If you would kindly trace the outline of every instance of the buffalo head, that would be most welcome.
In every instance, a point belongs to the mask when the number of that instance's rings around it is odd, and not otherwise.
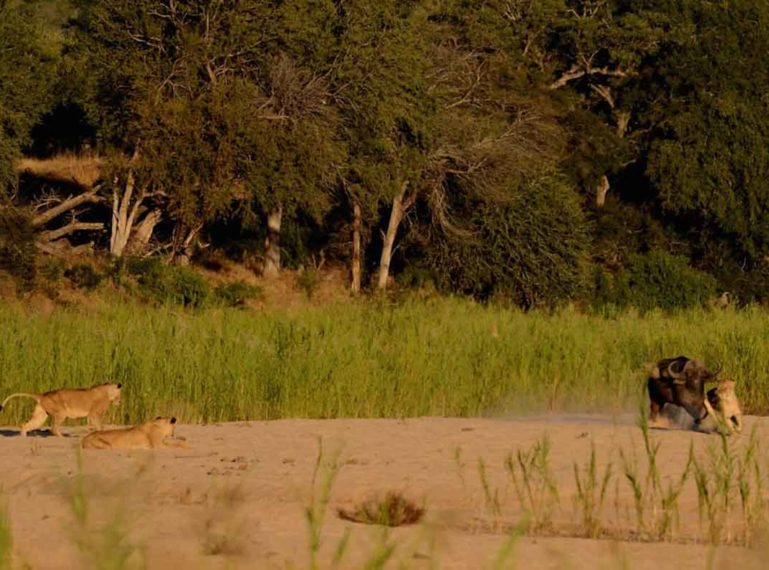
[[[697,421],[705,414],[704,399],[705,395],[704,390],[705,383],[714,381],[720,371],[711,372],[701,361],[683,356],[659,360],[652,369],[648,382],[649,393],[651,400],[651,414],[650,419],[654,419],[665,404],[671,404],[685,408],[690,415]]]

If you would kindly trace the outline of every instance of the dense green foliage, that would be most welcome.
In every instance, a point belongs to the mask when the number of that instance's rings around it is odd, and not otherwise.
[[[606,278],[596,297],[613,303],[671,307],[701,303],[719,289],[747,302],[769,298],[769,151],[769,73],[763,60],[769,48],[769,5],[764,1],[538,0],[483,1],[363,0],[352,2],[165,0],[2,0],[0,12],[0,187],[16,187],[12,161],[19,156],[91,149],[104,158],[99,191],[106,202],[120,195],[137,204],[134,224],[143,219],[162,251],[193,253],[198,238],[241,256],[262,257],[267,217],[282,213],[285,259],[298,266],[321,250],[336,263],[351,261],[350,233],[354,212],[360,211],[364,273],[376,271],[383,247],[394,245],[393,271],[430,274],[442,287],[480,297],[505,296],[521,306],[549,305],[590,296],[591,267]],[[33,185],[11,195],[19,208],[28,209],[41,197]],[[101,205],[77,210],[77,214],[116,225]],[[404,216],[385,239],[390,215],[402,206]],[[100,241],[97,245],[120,257],[123,249]],[[72,189],[47,187],[64,199]]]
[[[169,266],[162,264],[157,258],[129,258],[112,266],[112,278],[116,285],[124,290],[135,293],[144,300],[156,305],[179,305],[196,309],[220,305],[230,307],[242,307],[247,300],[260,298],[261,292],[258,288],[239,281],[212,287],[210,283],[198,273],[187,267]],[[87,265],[81,265],[67,270],[64,274],[72,280],[70,273],[77,270],[84,275],[86,284],[79,286],[98,285],[98,281],[89,277],[94,270],[86,271]]]
[[[51,2],[30,2],[23,0],[1,0],[0,8],[0,191],[16,184],[11,163],[24,145],[29,143],[32,128],[53,101],[54,64],[59,50],[58,42],[47,33],[46,24],[50,23],[51,17],[45,18],[45,10],[52,7]]]
[[[538,306],[544,300],[566,300],[577,297],[585,291],[589,253],[589,233],[577,197],[561,180],[544,178],[519,188],[505,204],[475,202],[468,209],[471,231],[457,235],[446,234],[441,241],[443,247],[429,248],[428,266],[445,288],[457,290],[482,298],[492,295],[509,297],[515,304],[526,307]]]
[[[644,311],[658,307],[666,309],[681,309],[705,305],[716,294],[716,282],[712,276],[689,267],[685,257],[677,257],[658,251],[650,253],[630,256],[627,265],[615,275],[599,273],[596,294],[596,299],[599,303],[624,307],[632,306]]]
[[[49,315],[34,314],[0,303],[0,335],[15,341],[0,343],[0,384],[6,394],[18,391],[41,391],[62,386],[83,386],[109,378],[125,383],[124,405],[113,418],[129,423],[161,413],[178,415],[185,422],[301,417],[407,417],[427,415],[456,416],[496,415],[517,411],[583,411],[603,409],[634,411],[645,401],[644,380],[648,364],[663,354],[694,354],[738,379],[741,402],[753,413],[769,410],[769,389],[765,372],[768,318],[763,310],[729,311],[688,310],[672,316],[653,311],[642,316],[624,312],[613,318],[584,315],[570,309],[556,312],[506,310],[457,299],[437,299],[389,306],[371,301],[303,310],[299,313],[265,312],[258,316],[231,308],[194,312],[117,303],[99,310],[60,309]],[[5,423],[18,422],[28,411],[20,401],[4,410]]]

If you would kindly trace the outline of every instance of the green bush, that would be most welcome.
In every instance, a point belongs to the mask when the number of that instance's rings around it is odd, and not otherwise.
[[[64,276],[65,270],[67,269],[65,261],[61,259],[52,257],[43,260],[40,265],[39,274],[44,280],[50,284],[57,284]]]
[[[104,278],[103,274],[99,272],[90,265],[81,263],[72,266],[64,271],[64,275],[75,287],[89,290],[93,290],[97,288]]]
[[[20,291],[28,291],[33,288],[36,277],[36,269],[37,249],[35,241],[36,238],[27,213],[13,206],[5,194],[3,188],[0,186],[0,270],[6,271],[14,277]]]
[[[263,292],[261,288],[250,285],[242,281],[238,281],[231,283],[221,285],[215,289],[214,296],[218,302],[226,306],[233,307],[240,307],[244,306],[247,300],[260,298]]]
[[[522,307],[551,306],[580,296],[588,282],[590,241],[588,224],[580,205],[579,197],[560,177],[543,177],[516,188],[502,201],[478,201],[465,205],[457,214],[466,213],[467,227],[464,235],[443,234],[430,241],[426,257],[427,268],[435,275],[442,290],[463,292],[480,299],[505,298]]]
[[[117,280],[122,281],[121,275],[124,272],[136,279],[139,293],[148,299],[160,303],[170,303],[193,307],[202,307],[210,300],[212,295],[210,287],[203,277],[186,267],[170,266],[163,265],[157,258],[129,258],[117,271]]]
[[[435,289],[435,277],[432,271],[416,264],[411,265],[407,265],[397,277],[397,282],[401,285],[413,289]]]
[[[663,251],[656,250],[645,254],[631,255],[624,267],[614,275],[599,270],[596,279],[596,300],[599,305],[614,305],[620,307],[632,306],[644,311],[656,308],[660,308],[668,310],[702,306],[715,295],[717,285],[714,277],[691,267],[686,257],[671,255]]]
[[[296,284],[305,294],[307,298],[311,300],[320,285],[321,280],[321,276],[319,271],[313,267],[308,267],[299,271],[299,272],[296,276]]]

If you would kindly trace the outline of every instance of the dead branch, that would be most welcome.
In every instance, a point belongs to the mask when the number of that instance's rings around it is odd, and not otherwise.
[[[473,78],[471,84],[463,96],[459,99],[445,106],[446,109],[451,109],[471,102],[474,94],[483,81],[485,74],[485,67],[483,63],[476,65],[473,74]]]
[[[612,110],[615,109],[616,103],[614,98],[610,87],[598,85],[591,85],[591,89],[605,101],[609,106]]]
[[[582,67],[574,65],[555,81],[549,85],[549,90],[555,90],[563,87],[573,80],[581,78],[585,76],[598,75],[609,77],[619,77],[621,78],[628,77],[629,73],[621,69],[612,69],[605,67],[600,68]]]
[[[86,203],[99,203],[103,201],[102,197],[98,195],[97,190],[92,190],[70,198],[58,205],[33,218],[31,224],[33,228],[38,228],[46,224],[60,215]]]
[[[44,241],[51,242],[77,231],[100,231],[104,229],[105,224],[100,222],[79,222],[75,221],[60,228],[42,233],[41,236]]]

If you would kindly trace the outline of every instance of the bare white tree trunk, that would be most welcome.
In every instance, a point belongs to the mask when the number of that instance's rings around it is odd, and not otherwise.
[[[604,206],[606,196],[610,188],[610,184],[607,175],[602,176],[596,189],[596,205],[599,209]]]
[[[183,266],[187,266],[190,264],[194,251],[194,243],[199,233],[203,226],[203,223],[199,223],[198,225],[188,230],[186,235],[183,241],[175,247],[172,254],[171,261],[174,265]]]
[[[361,289],[361,233],[362,217],[361,208],[357,200],[353,206],[353,221],[352,250],[352,258],[351,269],[352,277],[351,290],[354,294],[358,294]]]
[[[280,233],[282,217],[282,204],[275,210],[269,212],[267,219],[268,234],[265,243],[265,261],[263,271],[263,277],[272,279],[277,277],[280,272]]]
[[[117,176],[113,184],[113,202],[110,247],[110,253],[117,258],[122,256],[129,242],[135,221],[142,205],[146,192],[144,188],[140,189],[135,197],[136,187],[134,171],[130,168],[126,177],[125,185],[122,189]]]
[[[402,184],[400,193],[393,198],[391,213],[383,243],[378,276],[377,289],[382,291],[386,288],[388,279],[393,248],[398,229],[406,209],[404,199],[408,184],[407,182]]]
[[[630,112],[626,111],[621,111],[617,113],[616,122],[617,122],[616,129],[617,134],[620,138],[624,138],[627,132],[631,116]]]
[[[137,224],[135,230],[130,238],[128,245],[128,249],[133,254],[142,252],[147,249],[153,233],[154,229],[161,220],[163,216],[158,208],[147,213],[144,217],[141,222]]]

